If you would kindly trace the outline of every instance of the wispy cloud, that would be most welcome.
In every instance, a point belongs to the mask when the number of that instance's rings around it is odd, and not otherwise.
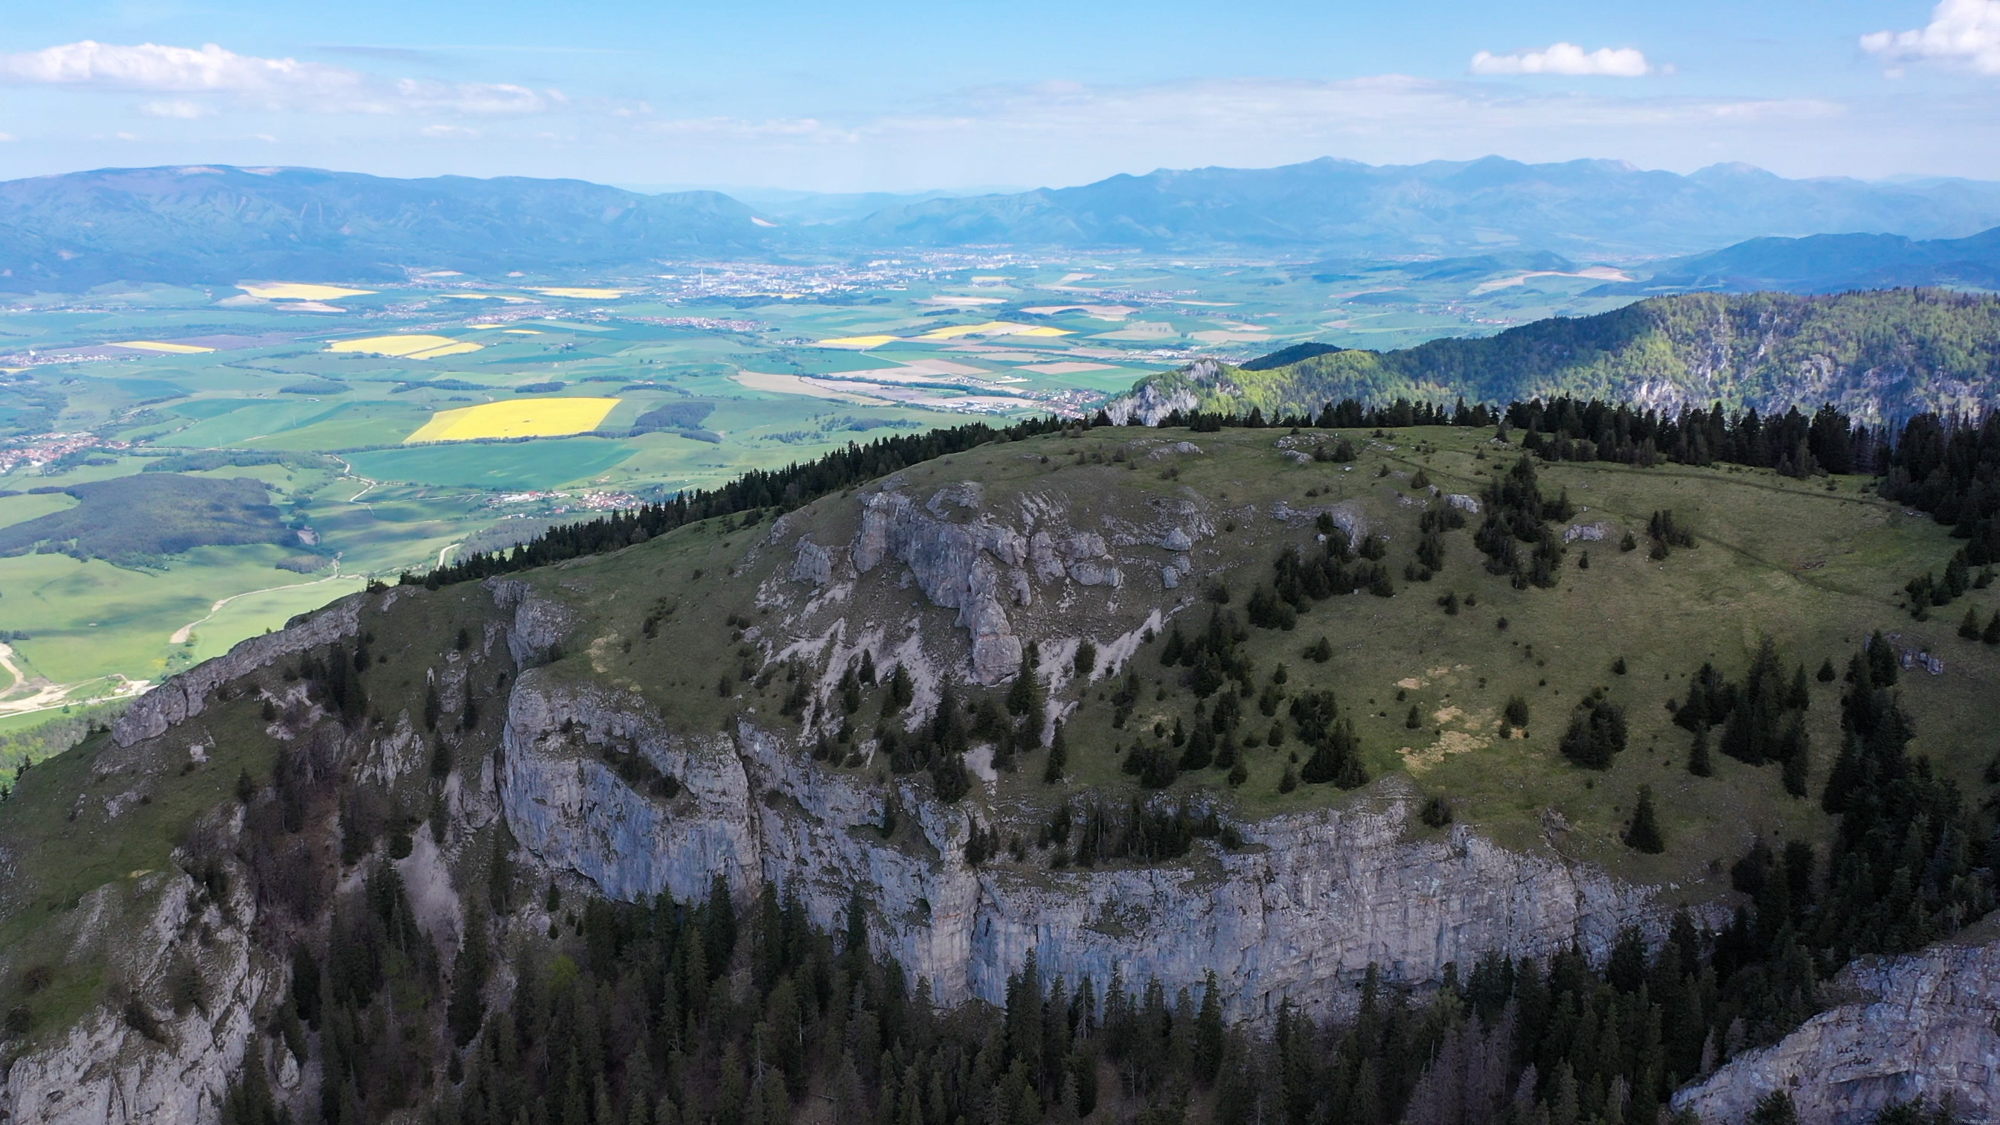
[[[2000,75],[2000,0],[1940,0],[1933,10],[1931,21],[1923,28],[1898,32],[1885,30],[1861,36],[1861,48],[1893,64],[1922,61],[1969,67],[1980,74]],[[1890,74],[1899,76],[1901,67],[1891,67]]]
[[[726,117],[701,118],[647,121],[637,126],[640,131],[664,136],[750,138],[793,138],[820,141],[855,141],[861,136],[855,130],[830,126],[815,118],[751,120]]]
[[[1099,86],[1068,82],[975,89],[917,111],[857,117],[652,119],[628,126],[650,157],[731,182],[794,182],[840,191],[897,185],[1011,182],[1080,183],[1121,171],[1214,165],[1261,167],[1336,155],[1382,164],[1475,158],[1497,152],[1531,161],[1606,156],[1684,167],[1774,153],[1771,136],[1821,148],[1834,124],[1848,120],[1849,106],[1819,99],[1640,96],[1525,90],[1516,84],[1382,75],[1338,81],[1244,79],[1184,81],[1140,86]]]
[[[213,115],[213,107],[187,99],[150,100],[139,105],[139,111],[145,116],[170,119],[192,120]]]
[[[1590,51],[1569,42],[1558,42],[1546,48],[1525,50],[1500,55],[1482,49],[1473,56],[1470,65],[1471,73],[1478,75],[1557,75],[1572,76],[1643,77],[1654,69],[1642,52],[1634,48],[1601,48]]]
[[[247,107],[325,113],[401,114],[520,115],[547,112],[569,104],[560,91],[500,83],[449,83],[417,79],[388,80],[356,70],[293,59],[241,55],[214,44],[193,48],[157,44],[117,45],[88,40],[0,57],[0,83],[219,97]],[[140,111],[151,116],[185,118],[207,115],[214,107],[183,99],[143,103]]]

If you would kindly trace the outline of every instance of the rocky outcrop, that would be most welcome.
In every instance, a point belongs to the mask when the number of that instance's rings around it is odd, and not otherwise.
[[[1748,1119],[1757,1101],[1775,1089],[1788,1089],[1803,1122],[1846,1125],[1868,1121],[1887,1105],[1919,1099],[1951,1104],[1962,1120],[1991,1120],[2000,1107],[2000,942],[1981,946],[1941,945],[1914,956],[1872,960],[1847,967],[1829,987],[1829,995],[1851,998],[1814,1017],[1774,1046],[1742,1054],[1701,1083],[1677,1093],[1673,1106],[1693,1110],[1709,1125],[1739,1125]]]
[[[215,1121],[224,1091],[240,1070],[249,1037],[257,1031],[258,1005],[285,980],[283,971],[254,947],[247,933],[256,902],[247,891],[238,891],[224,906],[208,899],[192,880],[175,870],[143,876],[139,886],[114,882],[85,897],[71,956],[106,956],[127,1000],[116,1000],[89,1013],[57,1041],[14,1060],[0,1083],[0,1120],[41,1125],[116,1125]],[[205,986],[202,1003],[178,1014],[165,1002],[167,976],[176,957],[195,957]],[[131,928],[127,897],[158,896],[146,917]],[[138,1029],[149,1015],[151,1036]]]
[[[1103,408],[1108,416],[1115,425],[1129,425],[1135,419],[1145,426],[1154,426],[1175,411],[1190,412],[1198,408],[1199,400],[1193,389],[1185,386],[1168,386],[1149,380],[1133,394],[1113,400]]]
[[[833,555],[828,549],[802,537],[797,546],[795,559],[789,573],[791,580],[824,587],[831,579],[833,571]]]
[[[506,639],[510,654],[517,664],[528,665],[549,658],[576,622],[578,615],[560,603],[540,595],[527,583],[519,579],[487,579],[486,584],[499,608],[514,610],[512,629],[507,630]]]
[[[1342,1012],[1371,962],[1397,980],[1419,984],[1439,980],[1448,961],[1467,965],[1484,952],[1543,957],[1574,942],[1601,958],[1624,924],[1659,929],[1663,916],[1648,891],[1556,858],[1511,853],[1462,830],[1448,839],[1404,840],[1417,797],[1389,780],[1349,808],[1291,815],[1243,827],[1244,845],[1233,852],[1205,842],[1182,863],[1102,870],[965,865],[966,811],[929,800],[920,784],[905,782],[886,793],[874,774],[817,768],[788,739],[745,721],[731,735],[694,740],[670,738],[628,700],[552,682],[539,670],[523,674],[508,715],[502,801],[515,837],[544,863],[589,879],[611,897],[700,896],[718,872],[743,896],[770,880],[798,895],[817,925],[837,927],[857,889],[870,907],[877,952],[892,955],[915,977],[928,978],[939,1001],[1004,1000],[1005,980],[1034,948],[1045,971],[1075,979],[1160,979],[1171,991],[1216,971],[1236,1017],[1261,1018],[1286,998],[1314,1013]],[[640,753],[681,786],[671,800],[634,792],[605,763],[608,754]],[[897,802],[909,827],[887,842],[879,834],[887,799]]]
[[[1566,544],[1579,541],[1590,542],[1600,542],[1609,539],[1617,530],[1617,526],[1608,521],[1598,521],[1593,523],[1568,525],[1563,532],[1562,541]]]
[[[232,648],[228,653],[175,676],[135,700],[113,726],[112,737],[122,748],[161,734],[173,725],[201,713],[218,687],[283,658],[353,635],[358,629],[359,597],[349,597],[303,619],[296,619],[283,630],[246,639]]]
[[[1072,579],[1082,585],[1120,586],[1122,578],[1109,556],[1103,536],[1093,533],[1052,533],[1043,529],[1028,536],[994,519],[982,509],[979,488],[968,483],[945,488],[921,505],[900,490],[884,489],[862,497],[860,527],[849,553],[856,573],[866,575],[891,558],[902,563],[933,605],[957,610],[956,623],[970,633],[972,678],[980,684],[996,684],[1016,673],[1023,648],[1005,607],[1033,604],[1033,583]],[[819,546],[802,540],[792,571],[796,581],[802,568],[815,573]]]

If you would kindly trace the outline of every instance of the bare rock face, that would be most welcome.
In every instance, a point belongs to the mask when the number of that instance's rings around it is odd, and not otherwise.
[[[1155,426],[1161,420],[1176,411],[1189,412],[1196,409],[1199,400],[1192,390],[1183,387],[1166,392],[1149,380],[1135,394],[1112,401],[1104,409],[1114,424],[1127,426],[1135,417],[1146,426]]]
[[[507,631],[506,638],[510,654],[517,664],[531,664],[547,658],[573,626],[576,619],[574,612],[561,604],[536,594],[529,584],[518,579],[495,579],[485,582],[500,608],[513,610],[515,615],[512,628]]]
[[[1247,846],[1232,852],[1204,842],[1184,861],[1161,866],[1060,872],[965,865],[966,813],[935,802],[918,782],[900,781],[894,796],[916,839],[889,843],[877,833],[887,797],[872,776],[813,767],[790,739],[743,721],[731,735],[676,740],[626,699],[557,685],[533,669],[521,675],[508,716],[502,802],[516,839],[547,866],[588,878],[610,897],[700,896],[718,872],[743,896],[772,881],[798,896],[817,925],[837,927],[857,889],[869,906],[875,951],[893,956],[916,978],[928,978],[939,1002],[1004,1001],[1006,979],[1034,948],[1044,972],[1105,983],[1115,971],[1131,982],[1158,977],[1171,993],[1216,971],[1235,1018],[1262,1019],[1286,999],[1318,1015],[1347,1011],[1371,962],[1396,980],[1419,984],[1440,980],[1447,961],[1468,965],[1482,952],[1544,957],[1575,942],[1602,959],[1622,925],[1639,924],[1660,935],[1666,915],[1647,891],[1555,858],[1514,854],[1462,831],[1447,840],[1404,841],[1418,797],[1392,779],[1354,807],[1277,818],[1243,828]],[[621,751],[641,753],[681,785],[671,800],[632,791],[603,760]]]
[[[292,622],[284,630],[242,640],[226,654],[173,677],[136,699],[113,726],[112,738],[124,748],[164,733],[170,726],[202,713],[216,688],[285,657],[352,636],[358,629],[359,599],[352,596],[306,618]]]
[[[956,485],[941,490],[922,506],[894,488],[870,493],[862,498],[861,525],[849,553],[856,572],[865,575],[891,558],[904,564],[932,605],[958,610],[956,624],[968,630],[972,643],[972,679],[986,686],[1004,681],[1018,670],[1023,646],[1005,609],[1008,603],[1021,607],[1034,602],[1032,579],[1050,583],[1068,577],[1084,585],[1120,585],[1120,574],[1110,561],[1103,536],[1091,533],[1053,535],[1044,529],[1028,536],[995,519],[982,508],[982,499],[976,486]],[[808,559],[823,548],[802,541],[792,574],[818,567]]]
[[[833,556],[828,549],[802,537],[797,547],[797,552],[790,574],[791,580],[808,583],[815,586],[824,586],[831,580],[833,571]]]
[[[1695,1110],[1708,1125],[1735,1125],[1747,1121],[1757,1101],[1775,1089],[1789,1089],[1802,1122],[1854,1125],[1871,1120],[1885,1106],[1920,1098],[1952,1105],[1962,1120],[1992,1120],[2000,1104],[2000,942],[1980,946],[1940,945],[1917,955],[1858,963],[1841,972],[1829,990],[1856,998],[1817,1015],[1774,1046],[1742,1054],[1705,1080],[1676,1094],[1673,1106]]]
[[[212,1122],[218,1118],[223,1094],[240,1069],[249,1037],[259,1031],[257,1009],[285,981],[285,971],[255,949],[247,932],[257,904],[247,889],[234,894],[224,909],[201,894],[192,879],[175,869],[146,876],[140,888],[112,884],[87,895],[78,913],[84,918],[73,937],[78,952],[95,944],[108,952],[131,997],[129,1003],[156,1020],[153,1038],[141,1033],[123,1008],[114,1004],[92,1011],[53,1044],[15,1060],[0,1082],[0,1120],[41,1125],[125,1125],[142,1122]],[[175,956],[197,956],[205,985],[204,1004],[177,1015],[164,1001],[165,981]],[[136,935],[113,898],[130,893],[158,895]],[[210,940],[198,944],[187,936],[205,927]]]

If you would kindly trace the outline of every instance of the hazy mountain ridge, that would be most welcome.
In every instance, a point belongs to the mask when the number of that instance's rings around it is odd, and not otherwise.
[[[1271,359],[1301,358],[1272,366],[1256,360],[1237,368],[1204,362],[1149,378],[1115,406],[1150,417],[1178,408],[1246,412],[1254,405],[1268,414],[1311,413],[1338,399],[1496,402],[1562,395],[1602,398],[1669,410],[1719,401],[1734,409],[1806,410],[1831,402],[1858,418],[1876,423],[1927,410],[1950,414],[1981,414],[2000,403],[2000,297],[1904,289],[1823,296],[1687,294],[1647,299],[1598,316],[1537,321],[1490,337],[1443,339],[1389,352],[1297,346]]]
[[[310,169],[249,169],[209,166],[98,170],[0,183],[0,289],[73,291],[116,280],[225,283],[248,277],[309,276],[332,280],[388,279],[431,268],[487,273],[628,267],[674,255],[724,258],[906,247],[1022,246],[1210,252],[1238,249],[1327,258],[1444,255],[1575,261],[1696,253],[1745,239],[1852,231],[1883,232],[1898,239],[1958,239],[2000,224],[2000,184],[1963,181],[1872,183],[1843,179],[1789,180],[1745,165],[1716,166],[1685,176],[1596,159],[1534,166],[1490,156],[1482,160],[1379,167],[1328,158],[1279,168],[1164,170],[1061,189],[900,202],[866,213],[871,196],[818,196],[773,206],[780,220],[719,191],[648,195],[575,180],[444,177],[406,180]],[[1809,275],[1781,283],[1790,289],[1823,285]],[[1841,276],[1868,277],[1868,266],[1848,262]],[[1864,240],[1842,258],[1878,253]],[[1878,252],[1909,255],[1891,240]],[[1952,280],[1934,271],[1910,280]]]
[[[1656,292],[1663,288],[1712,289],[1733,292],[1764,290],[1819,293],[1856,289],[1913,286],[1949,286],[1991,290],[2000,288],[2000,226],[1965,238],[1920,240],[1889,234],[1825,234],[1799,238],[1759,237],[1710,253],[1662,264],[1647,282],[1607,285],[1599,292]]]
[[[1913,237],[1963,236],[2000,222],[2000,185],[1955,181],[1913,184],[1870,183],[1845,179],[1789,180],[1746,165],[1715,165],[1685,176],[1600,159],[1536,165],[1491,157],[1469,162],[1436,161],[1414,166],[1375,166],[1330,158],[1270,169],[1206,168],[1114,176],[1089,185],[1016,194],[926,201],[886,209],[857,224],[855,235],[882,244],[949,245],[973,241],[1089,247],[1194,248],[1224,244],[1362,254],[1413,254],[1523,249],[1633,256],[1690,251],[1752,237],[1854,230],[1889,231]]]
[[[0,290],[73,290],[113,281],[229,283],[243,278],[301,276],[342,280],[402,279],[410,268],[497,272],[631,263],[671,253],[728,256],[763,248],[769,240],[748,206],[715,192],[646,196],[576,180],[439,178],[406,180],[306,169],[195,167],[102,170],[0,183]]]

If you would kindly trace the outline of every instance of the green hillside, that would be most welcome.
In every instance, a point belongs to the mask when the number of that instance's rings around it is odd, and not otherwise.
[[[0,818],[12,878],[0,892],[0,1001],[10,1059],[44,1049],[93,1009],[122,1012],[129,1052],[166,1051],[234,1001],[211,971],[242,940],[286,983],[253,1000],[256,1050],[232,1090],[232,1122],[277,1122],[276,1101],[332,1121],[781,1123],[860,1115],[918,1125],[1144,1120],[1233,1125],[1283,1117],[1273,1074],[1296,1072],[1307,1119],[1413,1122],[1470,1051],[1509,1061],[1474,1090],[1496,1110],[1519,1081],[1522,1105],[1572,1120],[1653,1115],[1673,1090],[1721,1060],[1780,1037],[1821,1006],[1821,982],[1856,955],[1920,948],[1990,909],[2000,623],[1966,637],[1955,621],[2000,622],[1989,497],[1965,475],[2000,448],[2000,425],[1934,442],[1916,425],[1886,476],[1783,474],[1769,468],[1540,460],[1490,426],[1376,427],[1175,429],[1045,424],[894,439],[458,564],[327,608],[354,624],[212,684],[199,713],[88,740],[19,776]],[[891,914],[882,889],[903,868],[963,874],[1004,898],[1163,878],[1195,895],[1315,815],[1374,816],[1414,808],[1387,846],[1472,847],[1471,840],[1648,888],[1679,918],[1654,950],[1629,926],[1608,958],[1457,962],[1438,980],[1370,968],[1353,1019],[1319,1024],[1289,1006],[1230,1030],[1215,982],[1171,1000],[1157,981],[1013,977],[999,1004],[932,1012],[928,988],[867,951],[870,928],[945,925],[952,902]],[[554,859],[548,831],[674,833],[709,820],[729,784],[770,836],[869,849],[872,882],[853,884],[844,931],[799,904],[826,872],[798,869],[733,905],[719,852],[708,896],[607,890],[622,874]],[[137,931],[176,887],[199,907],[156,976],[138,972],[116,934]],[[1912,617],[1906,582],[1973,557],[1932,621]],[[537,776],[596,786],[587,801],[510,792]],[[989,665],[993,636],[1020,641],[1019,664]],[[1016,592],[968,615],[983,578]],[[286,1084],[286,1056],[326,1084]],[[1909,504],[1953,510],[1968,537]]]
[[[1777,293],[1680,295],[1654,298],[1593,316],[1542,320],[1484,338],[1441,339],[1394,351],[1334,349],[1281,366],[1195,367],[1151,377],[1136,388],[1141,407],[1191,393],[1204,410],[1246,413],[1254,405],[1269,415],[1316,414],[1325,403],[1341,399],[1500,402],[1569,395],[1671,410],[1721,401],[1728,408],[1779,412],[1794,405],[1808,411],[1828,401],[1863,421],[1877,422],[1918,412],[1979,413],[2000,397],[2000,296],[1902,289],[1810,296]]]

